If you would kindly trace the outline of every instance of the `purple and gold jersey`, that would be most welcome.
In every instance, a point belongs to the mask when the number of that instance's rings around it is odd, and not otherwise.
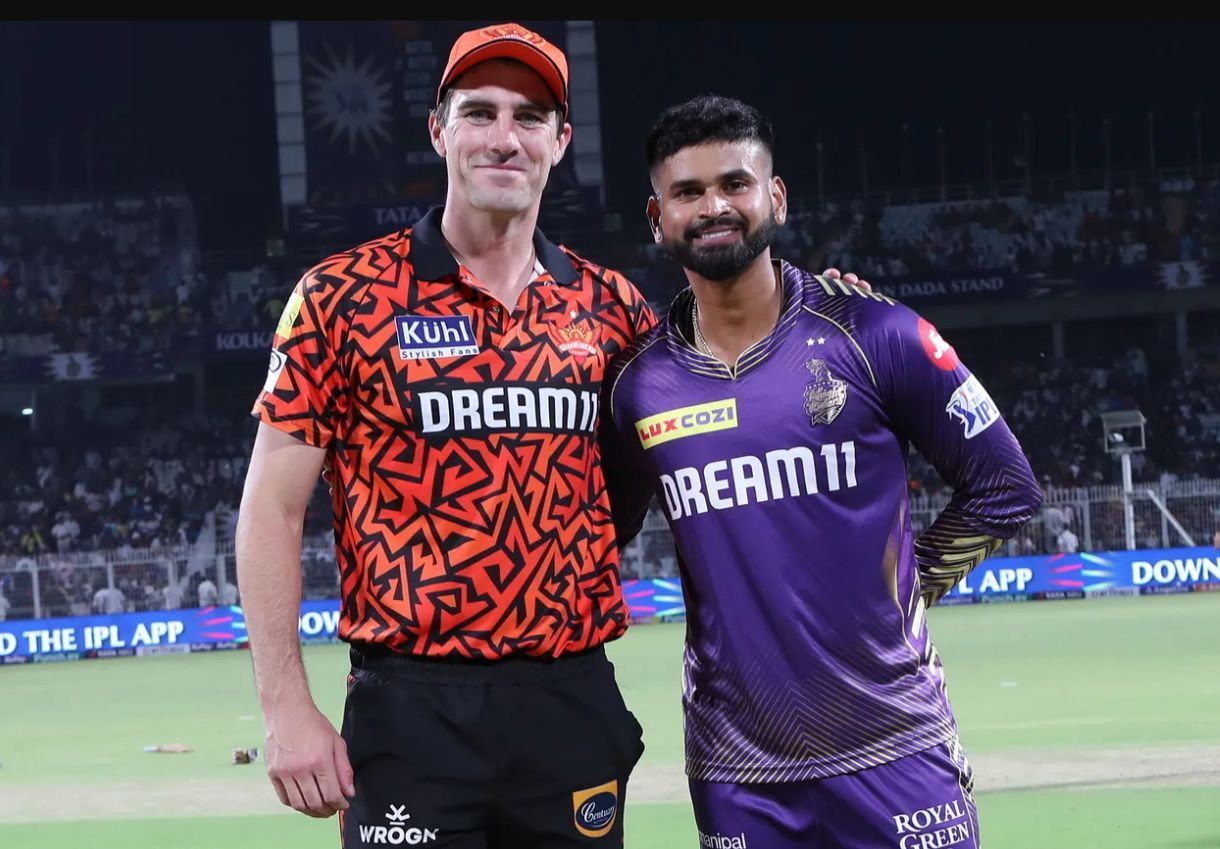
[[[924,611],[1032,516],[1042,497],[1024,454],[987,393],[933,326],[899,303],[780,263],[785,299],[776,329],[742,355],[732,370],[691,345],[692,293],[680,294],[662,322],[628,349],[610,369],[602,411],[605,460],[615,511],[632,525],[648,495],[656,494],[675,536],[687,605],[684,695],[687,771],[693,779],[747,783],[806,780],[844,774],[895,760],[954,738],[955,728],[935,650],[930,640]],[[906,454],[913,444],[956,490],[949,506],[926,533],[915,539],[908,514]],[[643,481],[648,490],[637,498],[631,482]]]

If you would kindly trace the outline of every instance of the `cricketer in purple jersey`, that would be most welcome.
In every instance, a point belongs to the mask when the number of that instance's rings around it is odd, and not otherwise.
[[[700,845],[714,849],[979,849],[971,772],[958,741],[938,659],[928,633],[926,609],[1032,516],[1041,496],[1027,461],[984,388],[930,324],[889,298],[773,260],[770,245],[788,217],[787,187],[774,170],[774,131],[757,109],[728,97],[700,96],[662,112],[645,145],[652,188],[646,211],[654,238],[682,267],[691,287],[677,298],[663,321],[619,356],[603,382],[601,435],[603,463],[620,541],[630,537],[654,491],[675,535],[687,604],[684,702],[688,778]],[[928,531],[915,540],[908,514],[905,459],[913,444],[955,488],[953,500]]]
[[[743,783],[798,781],[844,774],[888,763],[955,738],[955,726],[925,615],[926,609],[1030,518],[1040,501],[1038,486],[1020,447],[985,390],[931,325],[900,303],[782,264],[783,305],[775,329],[739,358],[735,371],[692,345],[692,293],[680,295],[659,325],[625,352],[608,378],[603,425],[617,435],[615,462],[649,480],[674,533],[687,601],[684,701],[688,774],[694,779]],[[928,531],[916,540],[909,520],[905,458],[913,444],[956,490],[952,501]]]

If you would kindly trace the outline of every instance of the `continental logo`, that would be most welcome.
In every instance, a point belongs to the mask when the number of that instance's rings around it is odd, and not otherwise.
[[[646,449],[680,438],[738,427],[736,398],[689,406],[667,411],[639,420],[635,424],[642,446]]]

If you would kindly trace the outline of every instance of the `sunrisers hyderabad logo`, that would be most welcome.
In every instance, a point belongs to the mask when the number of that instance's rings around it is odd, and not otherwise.
[[[597,355],[599,348],[593,344],[595,336],[593,328],[581,325],[570,325],[566,327],[552,327],[551,332],[561,351],[571,354],[582,361],[585,357]]]
[[[587,837],[597,838],[605,836],[613,828],[617,814],[617,779],[592,788],[573,792],[572,797],[574,816],[574,824],[578,832]]]
[[[546,43],[540,36],[515,24],[505,24],[505,25],[483,28],[482,33],[485,37],[495,39],[512,38],[540,46]]]

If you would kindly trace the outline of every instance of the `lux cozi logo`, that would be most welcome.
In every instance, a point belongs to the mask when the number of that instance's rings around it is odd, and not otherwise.
[[[634,425],[642,445],[646,450],[666,442],[699,434],[734,428],[738,426],[736,398],[712,402],[669,410],[637,421]]]

